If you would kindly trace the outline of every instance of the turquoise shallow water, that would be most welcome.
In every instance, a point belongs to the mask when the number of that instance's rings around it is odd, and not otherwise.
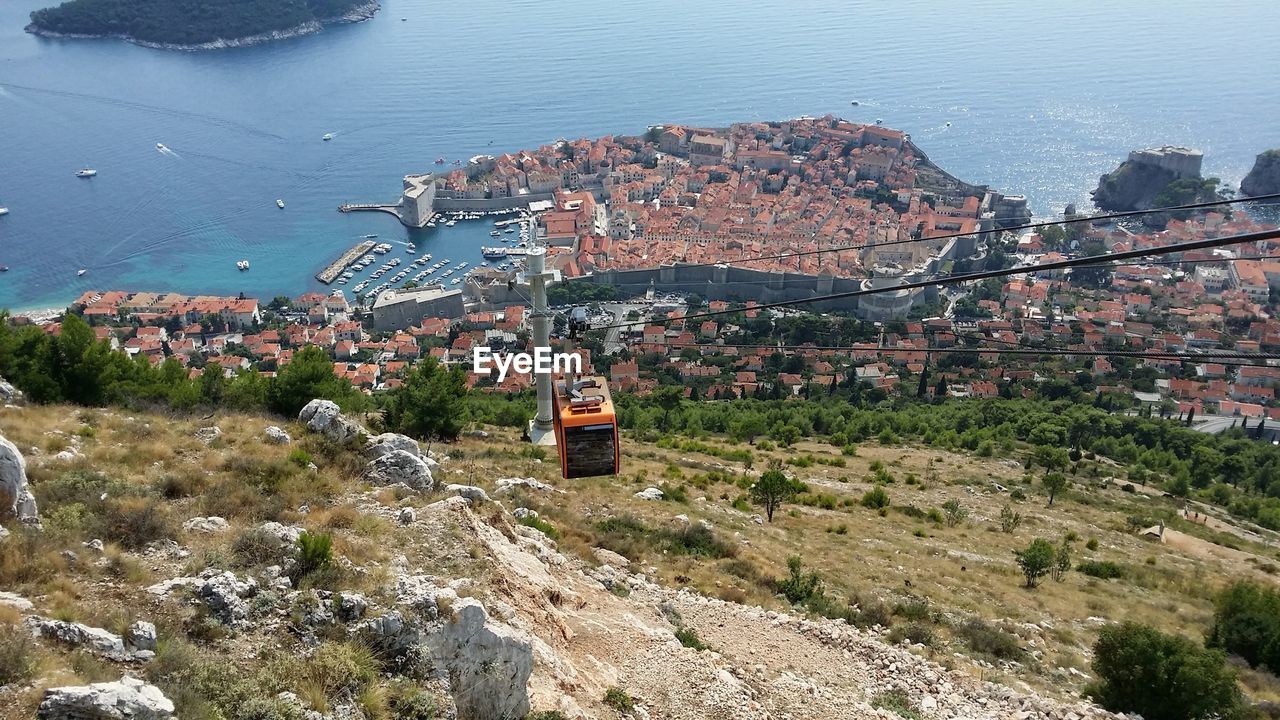
[[[1236,184],[1262,149],[1280,146],[1280,46],[1270,37],[1280,13],[1271,2],[1204,3],[1180,0],[1159,3],[1091,0],[1056,4],[979,0],[959,5],[932,1],[756,3],[723,0],[580,2],[386,0],[376,19],[303,38],[254,48],[193,54],[158,51],[114,41],[51,41],[22,33],[28,12],[49,0],[6,0],[0,4],[0,204],[11,209],[0,225],[0,308],[59,305],[89,288],[137,288],[272,295],[321,287],[311,275],[366,232],[402,242],[410,237],[390,216],[336,213],[338,203],[394,200],[402,174],[432,169],[432,159],[518,149],[569,137],[641,132],[648,123],[714,124],[829,113],[904,129],[944,168],[968,180],[1028,194],[1037,213],[1058,212],[1068,201],[1085,202],[1087,190],[1133,147],[1167,143],[1190,144],[1206,150],[1205,170]],[[476,221],[414,237],[427,253],[476,264],[491,226]],[[100,170],[92,181],[72,176],[83,165]],[[240,257],[252,262],[248,274],[233,267]]]

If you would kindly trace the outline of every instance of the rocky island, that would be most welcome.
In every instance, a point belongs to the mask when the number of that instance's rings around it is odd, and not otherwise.
[[[1104,210],[1119,212],[1165,206],[1209,201],[1215,199],[1218,180],[1214,178],[1205,179],[1201,177],[1202,151],[1184,147],[1164,146],[1130,152],[1128,159],[1115,170],[1101,177],[1098,186],[1092,193],[1095,205]]]
[[[1280,149],[1271,149],[1259,154],[1255,161],[1255,165],[1242,181],[1240,187],[1241,192],[1246,196],[1253,196],[1280,193]]]
[[[79,38],[117,38],[148,47],[191,51],[240,47],[320,32],[326,24],[364,21],[371,18],[380,6],[378,0],[69,0],[60,5],[33,12],[25,31],[48,37]]]

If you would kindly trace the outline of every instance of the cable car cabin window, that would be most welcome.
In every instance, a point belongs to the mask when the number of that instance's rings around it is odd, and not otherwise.
[[[611,475],[616,474],[616,463],[617,453],[615,432],[612,423],[563,428],[564,478],[572,478]]]

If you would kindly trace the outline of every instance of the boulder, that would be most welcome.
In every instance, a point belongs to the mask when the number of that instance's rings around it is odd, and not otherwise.
[[[11,592],[5,591],[0,591],[0,605],[14,609],[20,612],[30,612],[34,606],[30,601],[21,596]]]
[[[174,704],[156,687],[134,678],[124,677],[119,681],[93,684],[84,686],[70,686],[47,689],[38,710],[38,719],[43,720],[168,720],[174,717]]]
[[[88,541],[82,542],[83,546],[92,552],[99,555],[104,553],[105,549],[104,543],[101,539],[95,538]]]
[[[530,710],[527,686],[533,665],[532,642],[524,635],[510,626],[491,621],[483,605],[473,598],[462,598],[454,603],[452,618],[426,639],[426,645],[435,666],[448,668],[452,681],[452,693],[459,718],[497,718],[524,717]]]
[[[417,490],[430,490],[435,486],[431,471],[425,461],[420,457],[404,450],[393,450],[388,453],[376,458],[368,464],[365,475],[365,479],[375,485],[391,485],[402,483]]]
[[[52,456],[51,460],[58,462],[74,462],[83,457],[82,453],[75,447],[70,447],[59,452]]]
[[[301,534],[306,530],[300,526],[286,525],[273,521],[269,521],[259,525],[255,532],[278,541],[280,549],[296,547]]]
[[[339,407],[330,400],[313,399],[299,412],[299,420],[305,424],[310,431],[319,433],[334,442],[342,444],[355,440],[361,435],[367,433],[362,426],[341,414]]]
[[[135,651],[146,651],[155,652],[157,645],[157,633],[153,623],[142,621],[136,621],[129,628],[124,639],[126,648]]]
[[[411,658],[418,654],[422,639],[422,631],[419,623],[408,620],[398,611],[392,611],[383,615],[363,621],[355,629],[357,635],[382,657]]]
[[[202,427],[195,432],[195,437],[206,445],[208,445],[222,436],[222,430],[216,425],[214,426]]]
[[[635,493],[633,497],[646,500],[661,500],[664,496],[663,492],[658,488],[654,487],[650,487]]]
[[[630,561],[624,556],[620,554],[604,548],[596,547],[592,549],[594,557],[603,565],[624,569],[630,566]]]
[[[402,450],[421,457],[422,453],[417,441],[404,435],[395,433],[383,433],[369,439],[364,448],[364,454],[371,459],[375,459],[396,450]]]
[[[0,522],[10,519],[16,519],[23,523],[38,524],[37,503],[28,486],[25,460],[15,445],[0,435]]]
[[[19,404],[23,402],[24,396],[22,392],[1,377],[0,378],[0,402],[7,404]]]
[[[265,428],[264,433],[265,438],[268,442],[276,444],[291,444],[291,437],[288,432],[281,428],[273,425]]]
[[[495,496],[507,494],[517,489],[523,489],[552,492],[558,491],[552,485],[541,482],[531,477],[527,478],[501,478],[496,481],[496,489],[494,493]]]
[[[409,525],[416,521],[416,512],[414,508],[410,507],[405,507],[400,510],[397,517],[399,524],[404,525]]]
[[[221,517],[217,516],[210,516],[206,517],[198,516],[190,519],[183,523],[183,529],[189,532],[204,533],[218,533],[226,531],[230,527],[228,521]]]
[[[467,485],[455,484],[450,484],[446,486],[445,491],[464,498],[472,502],[487,502],[489,498],[485,490],[479,487]]]
[[[355,622],[362,618],[368,607],[368,601],[362,594],[351,592],[340,592],[335,595],[332,601],[335,615],[340,620],[347,623]]]
[[[256,581],[251,578],[241,580],[233,573],[229,571],[219,573],[206,570],[201,576],[202,581],[195,593],[208,607],[213,616],[228,627],[237,627],[247,619],[249,607],[243,598],[256,594],[258,587]]]
[[[29,621],[33,632],[40,637],[74,647],[80,648],[115,661],[126,661],[135,659],[133,650],[154,650],[154,627],[147,623],[151,628],[152,640],[150,648],[136,648],[128,647],[124,639],[104,629],[73,622],[52,619],[34,618]]]
[[[448,587],[438,587],[431,577],[424,575],[401,575],[396,578],[396,603],[414,610],[422,617],[433,620],[440,616],[442,605],[447,610],[458,598],[456,590]]]
[[[512,515],[518,520],[535,519],[539,518],[539,513],[531,509],[524,507],[519,507],[512,511]]]

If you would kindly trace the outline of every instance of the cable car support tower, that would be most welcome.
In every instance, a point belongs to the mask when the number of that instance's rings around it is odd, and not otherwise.
[[[533,311],[530,317],[535,351],[550,352],[550,337],[553,315],[548,307],[547,290],[549,284],[559,280],[559,271],[547,270],[545,265],[546,249],[542,247],[531,247],[526,255],[526,270],[518,275],[517,281],[520,285],[528,288],[533,306]],[[537,403],[536,415],[530,423],[529,436],[533,445],[556,446],[553,411],[553,385],[550,371],[535,373],[535,384]]]

